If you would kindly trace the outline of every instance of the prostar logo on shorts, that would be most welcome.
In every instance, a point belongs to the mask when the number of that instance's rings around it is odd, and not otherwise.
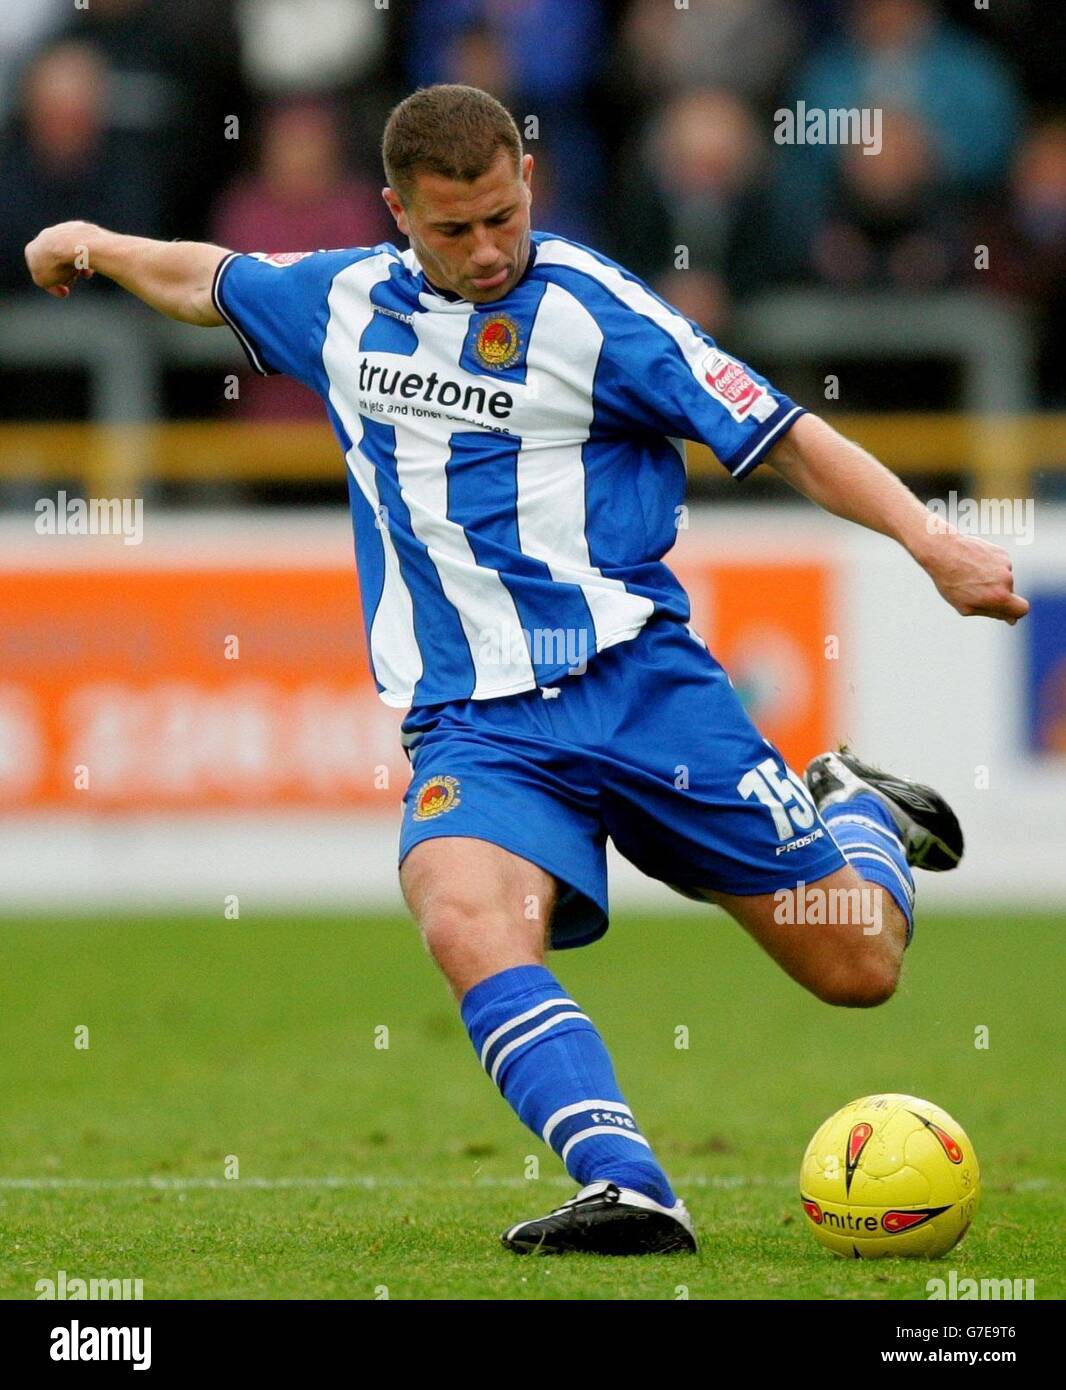
[[[763,423],[777,410],[777,403],[764,388],[754,381],[743,364],[716,348],[706,356],[701,365],[705,383],[710,392],[729,412],[733,419],[740,423],[750,418]]]
[[[445,775],[431,778],[422,784],[415,793],[413,820],[423,821],[435,818],[460,805],[460,783],[457,778]]]

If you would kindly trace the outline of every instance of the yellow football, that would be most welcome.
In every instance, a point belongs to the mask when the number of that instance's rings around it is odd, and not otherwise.
[[[832,1115],[817,1131],[806,1150],[801,1167],[800,1192],[808,1226],[818,1241],[837,1254],[855,1259],[890,1256],[931,1257],[943,1255],[960,1241],[976,1214],[981,1191],[977,1156],[965,1131],[948,1113],[929,1102],[904,1094],[878,1094],[853,1101]]]

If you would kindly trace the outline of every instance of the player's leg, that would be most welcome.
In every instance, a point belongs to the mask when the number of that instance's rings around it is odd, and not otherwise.
[[[671,1205],[675,1199],[618,1086],[607,1050],[590,1019],[542,962],[556,894],[556,880],[539,866],[486,841],[449,836],[422,841],[409,852],[400,871],[403,890],[430,952],[460,1001],[462,1016],[482,1065],[524,1122],[550,1144],[581,1186],[608,1179]]]
[[[820,755],[809,764],[805,779],[811,800],[849,867],[813,883],[799,879],[791,891],[748,897],[718,893],[708,895],[727,909],[793,977],[827,1002],[858,1006],[881,1003],[893,994],[912,931],[915,893],[912,866],[940,872],[954,868],[963,856],[963,836],[956,817],[942,797],[930,787],[882,772],[843,750]],[[772,808],[784,824],[787,803],[805,789],[792,772],[786,781],[766,770],[766,784],[792,790]]]
[[[878,920],[888,930],[878,933],[864,925],[863,935],[879,939],[885,951],[861,952],[856,968],[860,999],[868,992],[870,1002],[878,1002],[879,991],[886,999],[893,990],[905,950],[913,935],[915,891],[912,867],[941,872],[955,868],[963,855],[965,841],[957,818],[942,796],[929,786],[882,772],[843,749],[814,758],[805,772],[805,783],[823,820],[849,864],[849,872],[862,880],[857,902],[880,901]]]
[[[887,1001],[897,986],[908,935],[908,920],[886,889],[863,879],[855,868],[848,866],[816,882],[760,895],[733,895],[709,891],[706,898],[724,908],[792,978],[827,1003],[866,1008]]]
[[[963,854],[963,835],[953,811],[933,788],[879,771],[844,750],[822,754],[808,765],[805,781],[812,802],[848,866],[816,882],[799,878],[791,890],[781,888],[772,894],[746,896],[714,891],[706,895],[726,908],[790,975],[826,1002],[861,1007],[884,1003],[896,990],[905,950],[913,935],[915,891],[912,866],[941,871],[956,867]],[[803,784],[789,771],[787,783],[767,771],[767,782],[803,791]],[[775,806],[776,814],[784,819],[786,796]]]
[[[553,1148],[582,1190],[580,1212],[569,1204],[546,1219],[512,1228],[504,1239],[514,1250],[604,1249],[606,1240],[617,1253],[692,1248],[691,1234],[678,1217],[665,1214],[678,1201],[622,1095],[606,1047],[590,1019],[542,963],[557,894],[556,879],[534,863],[483,840],[448,835],[424,840],[409,851],[400,870],[403,891],[429,950],[461,1002],[461,1014],[481,1063],[520,1118]],[[619,1202],[607,1200],[607,1192],[625,1193],[628,1206],[645,1199],[639,1223],[619,1221]],[[590,1204],[596,1204],[597,1227],[589,1231]]]
[[[421,931],[426,948],[460,1001],[472,987],[499,972],[521,966],[542,966],[556,891],[556,879],[540,867],[487,841],[443,835],[417,844],[403,861],[400,877],[405,900]]]
[[[894,992],[913,921],[914,886],[910,867],[951,868],[962,854],[962,836],[951,810],[932,789],[878,772],[845,754],[824,755],[810,765],[807,786],[752,724],[722,669],[684,629],[668,625],[646,635],[626,673],[632,714],[613,740],[606,813],[609,832],[620,850],[644,871],[692,897],[718,902],[728,909],[790,974],[819,997],[840,1004],[867,1005],[882,1002]]]

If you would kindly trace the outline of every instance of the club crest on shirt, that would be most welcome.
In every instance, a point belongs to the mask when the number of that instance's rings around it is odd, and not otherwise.
[[[413,819],[417,821],[429,820],[445,813],[460,804],[460,784],[457,778],[450,776],[436,776],[423,783],[416,792]]]
[[[505,313],[494,313],[486,319],[479,329],[475,342],[475,352],[480,363],[491,370],[501,370],[513,365],[520,355],[522,344],[519,326],[511,316]]]

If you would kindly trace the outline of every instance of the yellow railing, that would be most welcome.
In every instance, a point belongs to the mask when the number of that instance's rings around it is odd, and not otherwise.
[[[135,495],[145,479],[176,482],[339,479],[343,476],[338,444],[326,423],[197,422],[103,427],[83,424],[0,424],[0,479],[50,482],[76,478],[91,496]],[[838,430],[860,443],[900,475],[958,473],[969,479],[976,495],[991,497],[1028,495],[1034,470],[1066,471],[1066,412],[1021,416],[974,416],[924,413],[838,414],[826,416]],[[690,473],[724,477],[706,445],[689,446]]]

